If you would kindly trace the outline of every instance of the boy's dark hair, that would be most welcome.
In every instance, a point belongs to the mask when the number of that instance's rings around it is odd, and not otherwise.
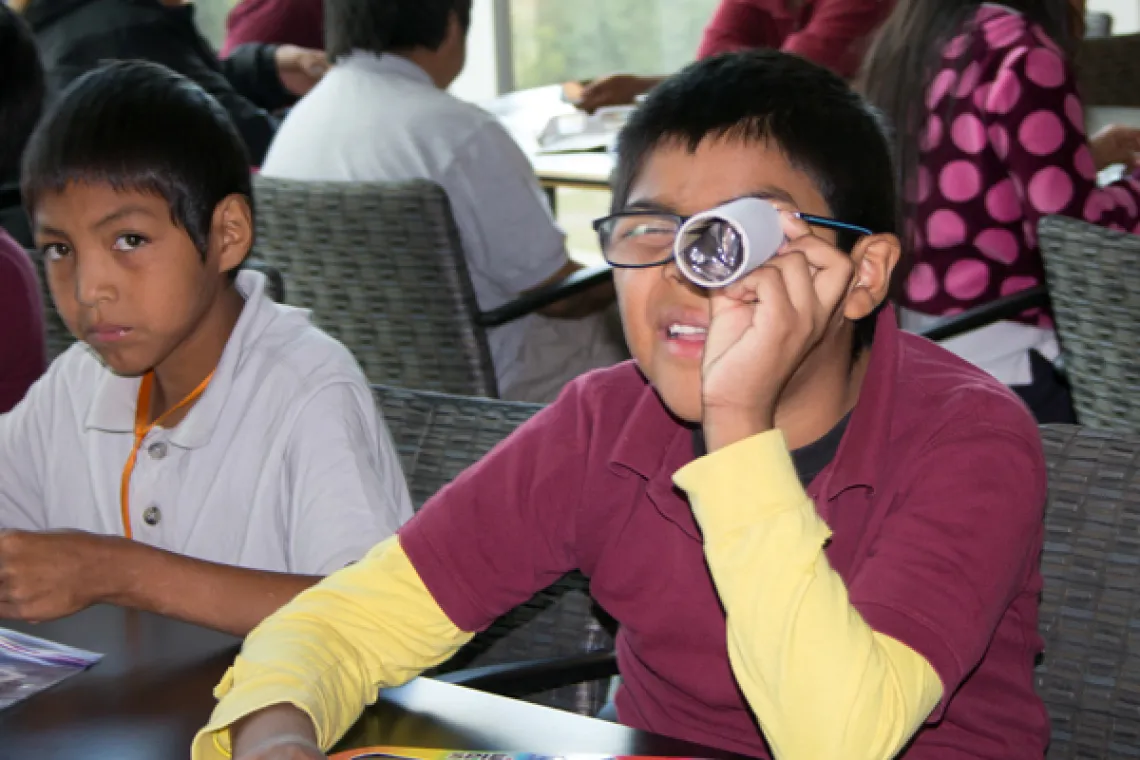
[[[135,190],[156,195],[168,202],[173,222],[185,230],[204,259],[207,253],[212,217],[218,204],[233,193],[247,197],[252,207],[250,164],[245,145],[224,109],[198,85],[163,66],[145,61],[115,62],[90,71],[73,82],[46,114],[29,142],[24,158],[21,188],[27,212],[34,219],[37,203],[44,193],[60,192],[70,183],[106,183],[118,190]]]
[[[791,165],[810,176],[836,219],[881,233],[898,233],[894,173],[886,128],[879,114],[833,72],[796,56],[769,50],[724,54],[693,63],[654,89],[631,117],[618,139],[618,161],[613,180],[613,212],[625,208],[631,189],[651,152],[662,146],[679,144],[694,152],[705,139],[741,140],[747,143],[765,143],[778,147]],[[868,347],[874,336],[875,313],[855,323],[855,352]],[[850,252],[858,237],[853,233],[839,233],[839,248]]]
[[[450,13],[455,12],[464,31],[469,28],[472,0],[324,0],[324,17],[326,52],[329,60],[335,62],[357,49],[380,55],[393,50],[404,50],[419,47],[437,50],[446,37]]]
[[[0,183],[18,177],[21,157],[29,138],[42,111],[45,97],[45,76],[33,34],[25,22],[10,8],[0,2]]]

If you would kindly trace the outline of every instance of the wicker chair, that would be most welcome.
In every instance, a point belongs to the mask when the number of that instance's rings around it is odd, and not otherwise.
[[[1040,246],[1045,264],[1053,308],[1077,415],[1082,425],[1107,430],[1140,433],[1140,283],[1133,274],[1140,270],[1140,236],[1122,233],[1067,218],[1051,217],[1043,219],[1039,226]]]
[[[1082,41],[1077,58],[1077,67],[1079,87],[1085,106],[1140,107],[1140,34],[1088,38]]]
[[[609,675],[613,673],[611,623],[594,607],[588,592],[588,581],[579,573],[572,573],[495,623],[437,671],[443,679],[514,696],[584,714],[594,715],[605,702]],[[392,432],[416,508],[540,409],[538,405],[454,396],[374,385],[374,397]],[[530,685],[519,689],[501,680],[504,668],[495,667],[522,662],[539,667],[570,664],[579,677],[596,673],[594,680],[563,677],[566,667],[561,667],[552,682],[574,684],[551,689],[541,689],[542,681],[531,680]]]
[[[42,257],[34,250],[29,252],[37,271],[44,311],[47,353],[47,359],[49,363],[65,351],[74,343],[75,339],[60,317],[54,305],[43,267]],[[269,280],[267,287],[268,293],[273,300],[280,302],[284,301],[285,294],[282,276],[278,271],[262,262],[250,259],[244,263],[242,267],[262,272]]]
[[[1042,563],[1044,586],[1040,611],[1040,629],[1046,645],[1043,661],[1037,671],[1037,686],[1052,718],[1052,742],[1046,757],[1050,760],[1098,760],[1140,757],[1140,586],[1136,574],[1140,563],[1140,439],[1068,426],[1047,426],[1042,429],[1049,470],[1049,502],[1045,519],[1045,539]]]
[[[259,256],[282,271],[293,303],[313,310],[315,322],[351,349],[371,382],[473,396],[496,397],[498,392],[485,329],[511,321],[594,285],[611,275],[602,268],[581,271],[560,283],[535,291],[490,312],[479,312],[447,197],[439,186],[424,180],[391,183],[303,182],[258,176],[255,180]]]

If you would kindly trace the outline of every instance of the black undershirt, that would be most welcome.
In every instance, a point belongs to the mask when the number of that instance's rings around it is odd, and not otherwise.
[[[834,459],[850,419],[849,412],[827,433],[816,441],[791,452],[793,463],[802,486],[806,489],[813,479]],[[708,453],[702,429],[698,428],[693,431],[693,446],[695,457],[701,457]]]

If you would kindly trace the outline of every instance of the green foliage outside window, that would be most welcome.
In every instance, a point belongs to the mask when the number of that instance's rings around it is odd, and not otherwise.
[[[511,23],[515,86],[521,89],[576,79],[585,79],[616,72],[650,75],[671,73],[694,58],[702,32],[717,4],[717,0],[511,0]]]

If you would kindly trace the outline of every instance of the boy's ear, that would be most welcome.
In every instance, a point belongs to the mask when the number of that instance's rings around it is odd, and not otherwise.
[[[855,265],[855,276],[844,306],[844,317],[852,322],[869,316],[889,295],[892,275],[901,255],[901,245],[897,236],[890,234],[876,234],[860,239],[853,250],[851,255]]]
[[[254,229],[251,208],[248,199],[239,194],[231,194],[225,198],[216,206],[212,220],[211,243],[218,262],[219,271],[224,273],[234,270],[247,258],[253,243]]]

